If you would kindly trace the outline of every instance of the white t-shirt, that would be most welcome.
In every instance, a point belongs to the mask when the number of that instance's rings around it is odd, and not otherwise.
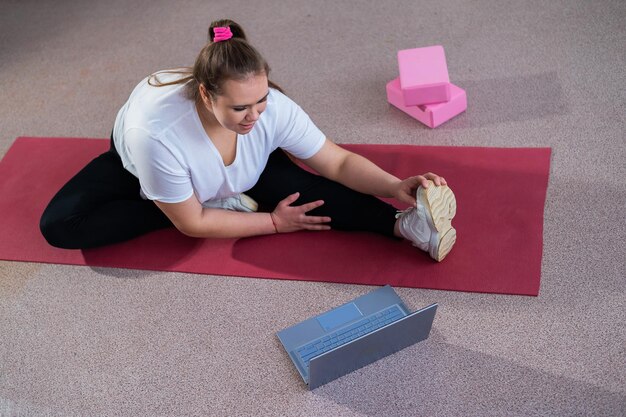
[[[225,166],[222,157],[205,132],[193,101],[185,96],[184,84],[158,87],[148,85],[146,77],[134,90],[117,115],[113,132],[114,142],[125,168],[139,179],[142,197],[167,203],[175,203],[185,201],[195,193],[200,202],[227,197],[244,192],[255,185],[267,162],[270,153],[279,147],[302,159],[310,158],[320,150],[326,137],[314,124],[306,113],[288,97],[274,89],[270,89],[266,109],[249,133],[237,136],[236,158],[232,164]],[[174,80],[181,75],[173,74],[159,74],[159,80],[163,82]]]

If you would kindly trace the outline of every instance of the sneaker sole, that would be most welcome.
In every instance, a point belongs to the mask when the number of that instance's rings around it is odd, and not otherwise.
[[[258,204],[255,200],[248,196],[242,193],[241,195],[240,193],[240,200],[243,206],[250,211],[254,212],[258,211]]]
[[[433,257],[435,260],[440,261],[450,252],[456,240],[456,231],[451,224],[452,219],[455,217],[457,208],[456,199],[451,189],[447,186],[435,186],[433,182],[429,180],[429,187],[426,189],[421,188],[422,194],[422,199],[429,211],[435,228],[437,232],[441,237],[436,251]]]
[[[431,181],[431,185],[426,189],[422,189],[422,191],[425,195],[425,201],[432,217],[436,230],[441,233],[451,227],[451,220],[455,217],[457,208],[456,200],[453,191],[447,186],[435,186]]]
[[[437,250],[435,260],[441,262],[447,255],[451,250],[456,241],[456,230],[452,226],[443,236],[440,240]]]

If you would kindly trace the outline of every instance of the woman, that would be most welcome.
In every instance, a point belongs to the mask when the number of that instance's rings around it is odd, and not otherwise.
[[[64,186],[51,201],[41,217],[40,229],[50,245],[65,248],[89,248],[127,240],[157,229],[174,226],[184,234],[195,237],[233,238],[305,230],[326,230],[331,229],[369,231],[408,239],[439,262],[447,255],[456,239],[456,231],[450,224],[457,208],[454,196],[443,177],[429,173],[401,180],[379,168],[371,162],[334,144],[316,127],[305,112],[268,79],[269,65],[248,42],[241,27],[230,19],[211,23],[208,43],[201,51],[193,68],[159,72],[143,80],[134,90],[117,116],[111,138],[111,149],[91,162]],[[374,196],[395,198],[414,207],[401,213]],[[315,175],[297,166],[291,159],[297,159],[321,175]]]

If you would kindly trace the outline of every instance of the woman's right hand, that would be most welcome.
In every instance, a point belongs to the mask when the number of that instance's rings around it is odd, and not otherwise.
[[[288,196],[280,202],[271,214],[273,218],[277,232],[282,233],[292,232],[300,230],[330,230],[331,228],[327,223],[331,222],[331,218],[326,216],[309,216],[306,213],[324,204],[324,200],[319,200],[298,206],[291,206],[301,195],[297,192]]]

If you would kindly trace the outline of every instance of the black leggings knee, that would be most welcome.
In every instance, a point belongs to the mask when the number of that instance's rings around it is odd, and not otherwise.
[[[139,193],[140,187],[138,179],[124,168],[118,154],[113,149],[95,158],[69,181],[62,188],[53,198],[45,209],[40,221],[40,229],[43,235],[52,246],[69,249],[90,248],[127,240],[154,230],[172,226],[171,222],[152,201],[142,199]]]

